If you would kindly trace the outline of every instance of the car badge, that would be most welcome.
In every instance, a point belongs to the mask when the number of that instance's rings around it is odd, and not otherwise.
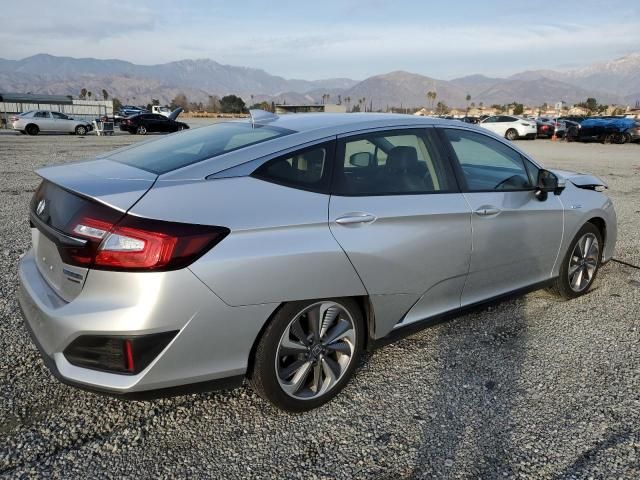
[[[46,207],[46,201],[47,200],[43,199],[39,201],[39,202],[36,209],[36,212],[38,216],[41,216],[44,211]]]

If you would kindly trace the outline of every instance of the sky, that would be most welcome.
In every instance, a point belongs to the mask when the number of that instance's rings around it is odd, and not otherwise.
[[[607,2],[589,0],[552,2],[511,0],[507,1],[449,0],[428,1],[334,0],[311,1],[245,0],[237,1],[171,0],[89,0],[31,0],[3,3],[0,31],[0,58],[18,59],[39,53],[77,57],[116,58],[140,64],[155,64],[190,58],[209,58],[224,64],[261,68],[272,74],[292,78],[313,79],[343,77],[357,79],[397,70],[403,70],[443,79],[478,73],[493,76],[505,76],[525,70],[545,68],[568,69],[640,51],[640,0],[615,2],[615,8],[607,8]]]

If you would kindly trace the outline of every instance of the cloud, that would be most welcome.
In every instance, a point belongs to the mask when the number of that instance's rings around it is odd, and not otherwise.
[[[343,76],[357,78],[400,69],[442,78],[478,72],[493,75],[504,75],[524,69],[547,68],[570,63],[576,65],[609,58],[638,49],[640,34],[633,10],[621,21],[608,19],[605,14],[599,19],[559,15],[554,18],[571,18],[571,21],[548,20],[548,15],[513,13],[499,16],[472,3],[457,8],[470,11],[463,18],[448,9],[411,4],[394,6],[380,0],[348,0],[337,3],[327,0],[311,16],[308,6],[292,3],[264,6],[261,2],[251,1],[237,5],[227,2],[175,3],[164,0],[130,3],[95,0],[88,2],[58,0],[27,8],[26,4],[10,3],[4,7],[3,16],[10,19],[0,31],[0,56],[19,58],[42,52],[80,57],[119,58],[143,64],[163,63],[184,58],[211,58],[221,63],[259,68],[281,76],[310,79]]]

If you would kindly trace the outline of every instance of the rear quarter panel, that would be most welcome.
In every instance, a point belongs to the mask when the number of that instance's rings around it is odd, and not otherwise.
[[[329,196],[285,187],[249,177],[239,177],[187,182],[159,181],[130,212],[135,215],[179,222],[225,226],[231,230],[229,236],[189,267],[201,280],[227,304],[236,306],[329,297],[365,295],[366,291],[350,262],[331,234],[328,225],[328,208]]]

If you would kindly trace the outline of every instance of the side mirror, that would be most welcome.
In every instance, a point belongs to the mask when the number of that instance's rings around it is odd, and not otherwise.
[[[368,152],[359,152],[351,155],[349,161],[350,165],[358,167],[369,167],[371,164],[372,154]]]
[[[564,179],[559,179],[557,175],[545,169],[540,169],[538,175],[535,194],[538,199],[542,201],[546,200],[549,192],[552,192],[556,195],[560,195],[565,186]]]

